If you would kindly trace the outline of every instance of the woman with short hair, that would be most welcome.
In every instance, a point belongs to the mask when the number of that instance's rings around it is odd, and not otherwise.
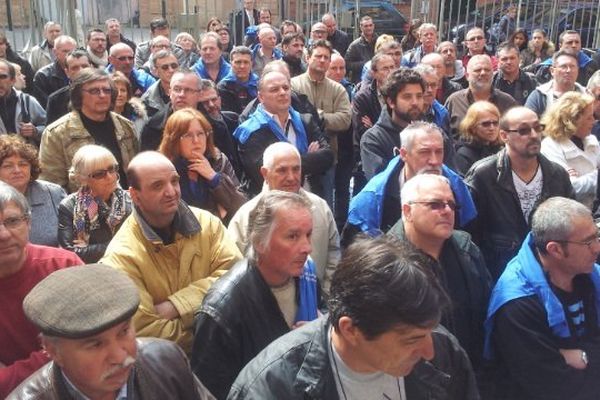
[[[499,125],[500,113],[497,107],[493,104],[487,101],[477,101],[469,107],[465,116],[459,125],[460,139],[459,147],[454,156],[454,161],[457,172],[464,176],[475,162],[486,157],[497,153],[502,147],[502,143],[499,137]]]
[[[204,209],[219,217],[223,222],[228,222],[242,204],[247,200],[240,188],[240,183],[231,164],[228,159],[214,144],[213,133],[211,125],[201,112],[191,108],[184,108],[173,113],[166,122],[159,151],[173,162],[180,177],[181,198],[189,205]]]
[[[58,217],[58,208],[60,203],[67,195],[61,186],[39,179],[41,169],[37,149],[32,145],[27,143],[17,135],[0,135],[0,180],[12,186],[25,196],[31,208],[31,212],[29,241],[34,244],[58,247],[57,235]]]
[[[550,160],[562,166],[569,173],[575,194],[577,200],[591,208],[596,197],[598,168],[600,164],[600,146],[597,138],[590,134],[595,120],[593,113],[593,105],[594,99],[591,95],[574,92],[569,92],[564,94],[550,106],[542,118],[541,123],[545,125],[544,133],[546,137],[541,142],[541,153]]]
[[[104,147],[96,145],[84,145],[75,153],[69,173],[70,178],[79,184],[79,189],[70,195],[61,202],[59,209],[59,216],[58,237],[61,247],[74,251],[79,257],[87,263],[95,263],[103,256],[108,244],[125,219],[129,216],[132,210],[132,204],[129,194],[119,186],[119,168],[116,159],[112,153]]]

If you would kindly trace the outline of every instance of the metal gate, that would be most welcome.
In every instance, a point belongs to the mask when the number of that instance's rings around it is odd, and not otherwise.
[[[530,37],[533,29],[542,29],[547,33],[550,40],[556,42],[560,33],[565,30],[575,30],[581,33],[583,47],[594,49],[600,47],[600,0],[520,0],[516,3],[509,0],[501,0],[497,2],[470,0],[450,0],[441,2],[438,24],[442,37],[453,41],[458,45],[462,45],[466,32],[471,28],[477,26],[483,28],[489,41],[497,42],[493,29],[511,4],[516,6],[517,14],[515,20],[517,30],[521,28],[526,30]]]

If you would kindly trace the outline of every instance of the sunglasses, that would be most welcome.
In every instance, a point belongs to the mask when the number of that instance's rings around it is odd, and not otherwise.
[[[162,71],[166,71],[170,68],[174,70],[176,70],[179,68],[179,64],[177,63],[171,63],[169,64],[164,64],[160,66],[160,69],[164,70]]]
[[[533,126],[523,126],[517,129],[507,129],[506,131],[508,132],[517,133],[521,136],[525,136],[530,134],[532,129],[533,130],[537,133],[539,133],[543,132],[545,128],[545,124],[537,124]]]
[[[116,57],[117,60],[122,62],[127,61],[132,61],[134,60],[134,56],[119,56],[121,57]]]
[[[91,95],[97,96],[101,94],[101,93],[105,95],[111,95],[112,93],[112,89],[110,88],[92,88],[90,89],[81,89],[81,90],[90,94]]]
[[[461,208],[456,202],[451,200],[447,201],[437,200],[432,200],[430,201],[409,201],[409,204],[421,204],[427,206],[431,210],[436,211],[440,211],[444,210],[447,206],[450,210],[455,211]]]
[[[97,170],[89,174],[88,177],[93,179],[98,180],[105,178],[109,173],[114,174],[118,173],[118,164],[115,164],[105,169]]]
[[[495,120],[486,120],[488,121],[483,121],[479,123],[479,125],[485,128],[493,127],[497,127],[499,125],[499,121]]]

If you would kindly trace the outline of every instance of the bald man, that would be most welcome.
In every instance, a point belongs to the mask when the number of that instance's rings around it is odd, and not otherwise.
[[[127,273],[135,282],[140,292],[141,302],[133,320],[138,335],[156,337],[171,340],[179,344],[188,355],[191,350],[193,335],[193,320],[194,312],[215,280],[226,272],[232,264],[241,258],[241,254],[218,218],[206,211],[188,206],[181,198],[178,174],[173,164],[163,155],[157,152],[148,151],[139,154],[131,160],[127,170],[129,189],[134,206],[133,214],[126,220],[109,245],[101,262]]]

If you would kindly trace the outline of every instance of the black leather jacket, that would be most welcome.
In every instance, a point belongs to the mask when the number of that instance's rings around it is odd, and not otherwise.
[[[513,181],[509,157],[506,153],[506,148],[496,154],[475,163],[465,177],[465,182],[469,187],[479,215],[474,222],[468,229],[476,243],[480,248],[484,256],[486,264],[494,281],[498,279],[507,264],[516,254],[530,228],[530,221],[525,220]],[[568,174],[564,168],[550,161],[541,154],[538,158],[543,177],[543,183],[541,195],[534,209],[545,200],[554,196],[568,197],[574,199],[574,193]]]
[[[137,339],[137,350],[136,361],[131,371],[127,385],[128,397],[137,400],[211,400],[215,399],[205,387],[199,382],[190,369],[187,358],[182,350],[175,344],[166,340],[151,338]],[[50,362],[36,372],[25,381],[8,396],[6,400],[76,400],[68,389],[60,368],[54,362]]]
[[[92,263],[96,262],[103,256],[106,249],[113,236],[110,228],[106,223],[106,219],[110,210],[99,209],[99,218],[100,228],[90,232],[89,243],[87,247],[78,247],[73,245],[74,236],[73,223],[73,215],[77,196],[76,192],[71,194],[61,201],[59,208],[58,242],[61,247],[74,252],[86,263]],[[132,208],[131,200],[127,191],[124,198],[127,215],[131,214]],[[127,218],[123,218],[121,223]]]
[[[47,106],[49,96],[56,91],[68,85],[68,79],[63,69],[59,65],[57,61],[52,63],[41,68],[35,75],[33,85],[34,83],[33,92],[34,96],[42,107],[46,108]]]
[[[208,292],[195,318],[195,338],[192,349],[191,362],[193,371],[218,399],[225,399],[236,377],[245,365],[274,340],[290,331],[276,300],[259,271],[244,259],[236,263],[229,272],[217,281]]]
[[[328,332],[331,326],[325,316],[282,337],[264,350],[245,367],[237,378],[227,398],[231,400],[252,399],[268,400],[273,399],[300,400],[315,399],[337,400],[339,398],[328,352]],[[435,356],[431,361],[420,361],[405,379],[406,394],[409,399],[448,400],[475,400],[480,398],[472,369],[467,356],[454,337],[441,327],[432,334]]]

